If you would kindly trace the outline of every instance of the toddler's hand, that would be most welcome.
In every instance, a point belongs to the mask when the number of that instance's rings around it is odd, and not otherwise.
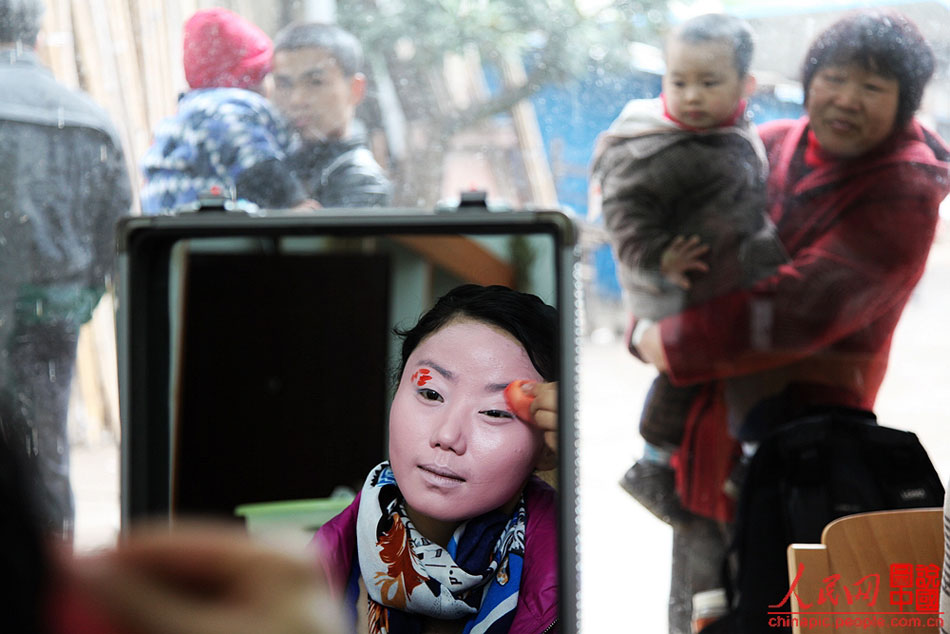
[[[671,243],[663,252],[660,259],[660,273],[672,283],[687,291],[692,284],[686,274],[693,271],[701,273],[708,272],[709,267],[701,258],[709,251],[709,247],[701,242],[699,236],[693,235],[688,238],[681,236],[676,236]]]

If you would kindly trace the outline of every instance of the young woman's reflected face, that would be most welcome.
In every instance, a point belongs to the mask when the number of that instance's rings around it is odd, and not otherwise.
[[[390,460],[396,479],[410,509],[410,517],[419,514],[443,522],[459,522],[507,505],[514,500],[536,464],[543,442],[538,429],[517,419],[508,408],[503,395],[504,388],[515,379],[542,380],[521,344],[513,337],[502,330],[478,321],[466,319],[453,322],[423,339],[408,359],[390,410]]]

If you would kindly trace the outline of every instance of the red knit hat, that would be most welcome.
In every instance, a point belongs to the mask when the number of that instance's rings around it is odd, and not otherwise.
[[[184,49],[183,60],[185,75],[191,88],[228,87],[248,88],[258,85],[270,70],[273,56],[273,45],[271,39],[258,27],[235,13],[223,8],[212,8],[198,11],[187,20],[184,27]]]

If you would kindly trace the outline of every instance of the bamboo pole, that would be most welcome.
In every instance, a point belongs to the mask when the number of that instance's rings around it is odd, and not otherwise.
[[[116,98],[121,105],[126,132],[127,149],[131,152],[130,159],[132,170],[137,162],[135,159],[143,154],[149,142],[149,125],[143,90],[144,84],[141,80],[141,67],[135,33],[133,29],[130,2],[126,0],[103,0],[105,11],[104,19],[99,25],[100,30],[108,29],[111,36],[111,48],[115,62]]]
[[[70,0],[48,0],[50,5],[44,16],[42,37],[38,45],[39,53],[44,61],[50,68],[57,79],[64,84],[73,88],[79,88],[79,80],[76,64],[75,40],[70,7]]]
[[[169,8],[160,0],[139,0],[136,4],[135,20],[138,37],[139,54],[142,71],[141,84],[146,106],[146,127],[150,144],[152,133],[160,120],[172,114],[175,110],[177,91],[174,84],[176,75],[173,71],[172,50],[172,32],[180,27],[176,19],[173,24]]]

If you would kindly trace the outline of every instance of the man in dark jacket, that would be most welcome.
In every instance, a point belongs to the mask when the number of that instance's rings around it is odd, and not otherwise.
[[[354,119],[355,109],[364,96],[366,80],[360,70],[362,63],[362,47],[354,36],[336,25],[316,23],[298,23],[287,26],[276,35],[273,74],[274,83],[271,98],[293,124],[303,139],[303,146],[292,158],[298,177],[305,185],[309,195],[324,207],[367,207],[388,205],[391,197],[391,185],[367,146],[360,122]]]
[[[80,325],[88,320],[104,289],[113,264],[114,225],[118,217],[129,212],[131,200],[130,182],[119,139],[105,111],[83,94],[60,85],[33,52],[44,8],[40,0],[0,0],[0,147],[0,398],[5,405],[0,412],[0,430],[7,439],[15,438],[37,464],[39,476],[39,504],[45,524],[52,532],[71,537],[75,511],[69,479],[69,451],[66,421]]]

